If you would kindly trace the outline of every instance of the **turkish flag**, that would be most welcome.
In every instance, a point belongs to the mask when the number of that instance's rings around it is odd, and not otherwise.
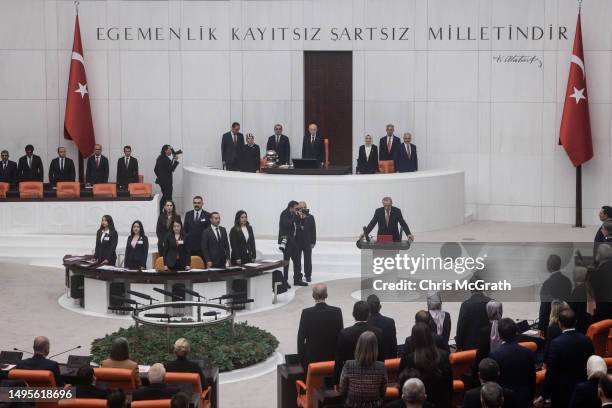
[[[83,52],[80,33],[79,20],[77,15],[75,21],[74,39],[71,60],[67,94],[64,128],[64,138],[73,140],[82,156],[87,157],[93,154],[95,140],[90,106],[89,93],[85,71]]]
[[[574,166],[579,166],[593,157],[593,150],[589,114],[587,87],[582,40],[580,12],[578,16],[566,93],[565,94],[563,114],[561,122],[559,144],[563,146],[566,152]]]

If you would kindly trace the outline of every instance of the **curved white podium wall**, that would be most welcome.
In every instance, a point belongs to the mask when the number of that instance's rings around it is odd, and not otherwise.
[[[203,195],[205,202],[205,209],[209,211],[220,211],[223,225],[228,229],[233,224],[236,211],[242,209],[246,211],[256,234],[260,236],[275,236],[278,232],[279,215],[291,199],[306,201],[316,219],[318,238],[337,238],[356,237],[362,232],[362,226],[369,222],[376,208],[381,206],[381,197],[392,196],[395,205],[401,209],[408,224],[413,232],[441,229],[462,224],[464,217],[464,172],[455,170],[436,170],[380,175],[344,175],[334,176],[284,175],[232,172],[194,165],[184,167],[185,209],[191,208],[191,198],[196,195]]]

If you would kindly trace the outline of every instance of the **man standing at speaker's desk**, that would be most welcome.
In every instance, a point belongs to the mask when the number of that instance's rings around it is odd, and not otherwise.
[[[377,236],[386,235],[392,237],[393,242],[401,242],[401,233],[398,227],[399,224],[409,240],[414,240],[414,236],[412,235],[408,226],[399,208],[393,206],[392,197],[384,197],[382,200],[383,207],[381,207],[376,210],[372,219],[366,228],[363,234],[369,234],[376,224],[378,227]]]
[[[238,122],[234,122],[231,127],[231,131],[222,135],[221,149],[223,166],[225,170],[234,171],[240,171],[240,161],[242,153],[244,149],[244,137],[242,133],[240,133],[240,125]]]
[[[322,168],[324,165],[324,145],[323,138],[318,132],[318,127],[315,123],[311,123],[308,127],[308,134],[305,135],[303,140],[302,155],[302,159],[316,159]]]

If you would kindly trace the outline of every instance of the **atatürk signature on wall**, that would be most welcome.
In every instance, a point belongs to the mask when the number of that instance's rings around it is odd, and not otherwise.
[[[528,64],[532,65],[535,64],[539,68],[541,68],[543,64],[542,58],[536,55],[520,55],[516,54],[504,55],[498,54],[500,55],[493,56],[493,60],[498,63],[517,64]]]

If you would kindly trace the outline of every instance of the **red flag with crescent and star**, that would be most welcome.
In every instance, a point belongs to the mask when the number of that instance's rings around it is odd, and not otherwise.
[[[93,154],[95,139],[90,106],[89,93],[85,70],[78,15],[77,14],[75,21],[74,37],[68,84],[64,128],[64,137],[73,141],[83,157],[87,157]]]
[[[563,114],[561,122],[560,131],[559,144],[563,146],[572,164],[576,167],[581,165],[593,157],[593,150],[589,115],[588,98],[581,28],[581,18],[579,11],[571,59],[569,75],[565,96]]]

